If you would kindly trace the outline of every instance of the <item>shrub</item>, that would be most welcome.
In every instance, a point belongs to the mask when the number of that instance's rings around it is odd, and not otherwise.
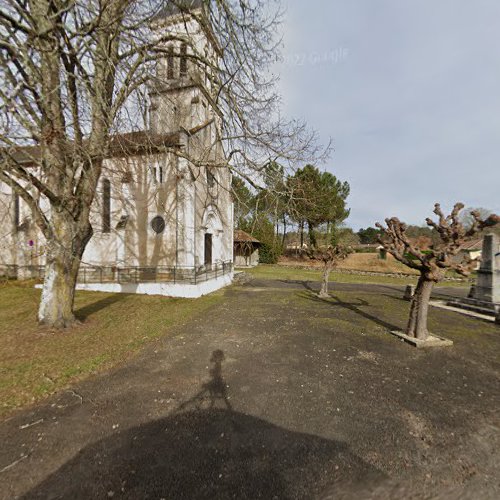
[[[280,249],[275,246],[267,244],[268,243],[263,243],[259,249],[259,263],[266,264],[276,264],[281,253]]]

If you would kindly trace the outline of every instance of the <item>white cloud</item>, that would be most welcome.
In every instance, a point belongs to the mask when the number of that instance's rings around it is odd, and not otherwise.
[[[493,0],[460,1],[454,0],[352,0],[316,1],[289,0],[285,29],[285,55],[287,62],[281,69],[281,83],[286,113],[303,117],[327,139],[333,137],[335,152],[327,167],[341,179],[351,182],[351,224],[356,227],[369,225],[394,214],[412,223],[422,223],[437,200],[448,206],[458,200],[500,211],[500,54],[498,50],[498,27],[500,23],[500,2]],[[347,50],[346,58],[328,60],[328,55],[339,49]],[[290,64],[292,55],[304,54],[303,65]],[[323,56],[319,63],[311,54]]]

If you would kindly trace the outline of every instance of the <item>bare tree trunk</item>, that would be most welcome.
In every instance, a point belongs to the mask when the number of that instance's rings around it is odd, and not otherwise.
[[[285,249],[286,242],[287,228],[286,217],[284,217],[283,220],[283,228],[284,228],[282,240],[282,247],[284,251]]]
[[[329,296],[328,288],[329,282],[329,277],[331,270],[330,266],[326,263],[323,270],[323,277],[321,287],[319,294],[320,299],[321,298],[328,298]]]
[[[273,239],[275,245],[278,240],[279,236],[279,218],[277,212],[277,207],[275,208],[274,217],[274,225],[276,232],[275,231],[275,236]]]
[[[421,275],[415,293],[411,303],[410,316],[406,332],[408,336],[422,340],[426,340],[429,334],[427,327],[428,312],[430,300],[434,284],[434,282]]]
[[[75,234],[74,225],[72,228],[70,222],[59,216],[60,220],[57,226],[57,234],[55,238],[47,243],[45,274],[38,316],[39,323],[56,328],[66,328],[74,324],[75,320],[73,311],[76,282],[81,261],[85,248],[92,235],[92,229],[89,223],[82,223]]]
[[[308,228],[310,247],[312,248],[316,248],[317,246],[317,241],[316,236],[314,230],[314,225],[310,223],[308,223]]]
[[[302,220],[300,223],[300,241],[301,251],[304,245],[304,223]]]

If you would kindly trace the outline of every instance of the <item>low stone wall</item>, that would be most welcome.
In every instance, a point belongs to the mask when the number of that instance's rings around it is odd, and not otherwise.
[[[391,272],[371,271],[352,270],[350,269],[336,268],[331,271],[335,273],[350,275],[371,276],[405,278],[418,278],[419,275],[414,273]],[[287,265],[282,267],[305,270],[321,270],[321,266],[310,266],[306,265],[302,266],[298,265]],[[474,281],[470,278],[450,277],[446,277],[443,281],[451,282],[466,283]]]
[[[398,277],[399,278],[418,278],[419,275],[410,273],[389,273],[374,271],[362,271],[354,270],[338,269],[334,269],[333,272],[337,272],[341,274],[355,275],[370,276]],[[467,282],[472,282],[472,280],[468,278],[450,277],[445,277],[443,281],[463,283]]]

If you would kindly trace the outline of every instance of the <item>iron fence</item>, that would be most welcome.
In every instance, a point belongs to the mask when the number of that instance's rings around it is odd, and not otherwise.
[[[197,284],[230,274],[233,269],[233,264],[230,260],[206,266],[191,267],[175,266],[171,267],[161,266],[152,267],[136,266],[121,267],[117,266],[101,266],[81,265],[77,281],[82,284],[101,283],[131,283],[135,284],[142,283],[170,283]],[[0,267],[0,275],[5,279],[35,279],[40,280],[44,279],[45,270],[44,266],[23,266],[5,265]]]

